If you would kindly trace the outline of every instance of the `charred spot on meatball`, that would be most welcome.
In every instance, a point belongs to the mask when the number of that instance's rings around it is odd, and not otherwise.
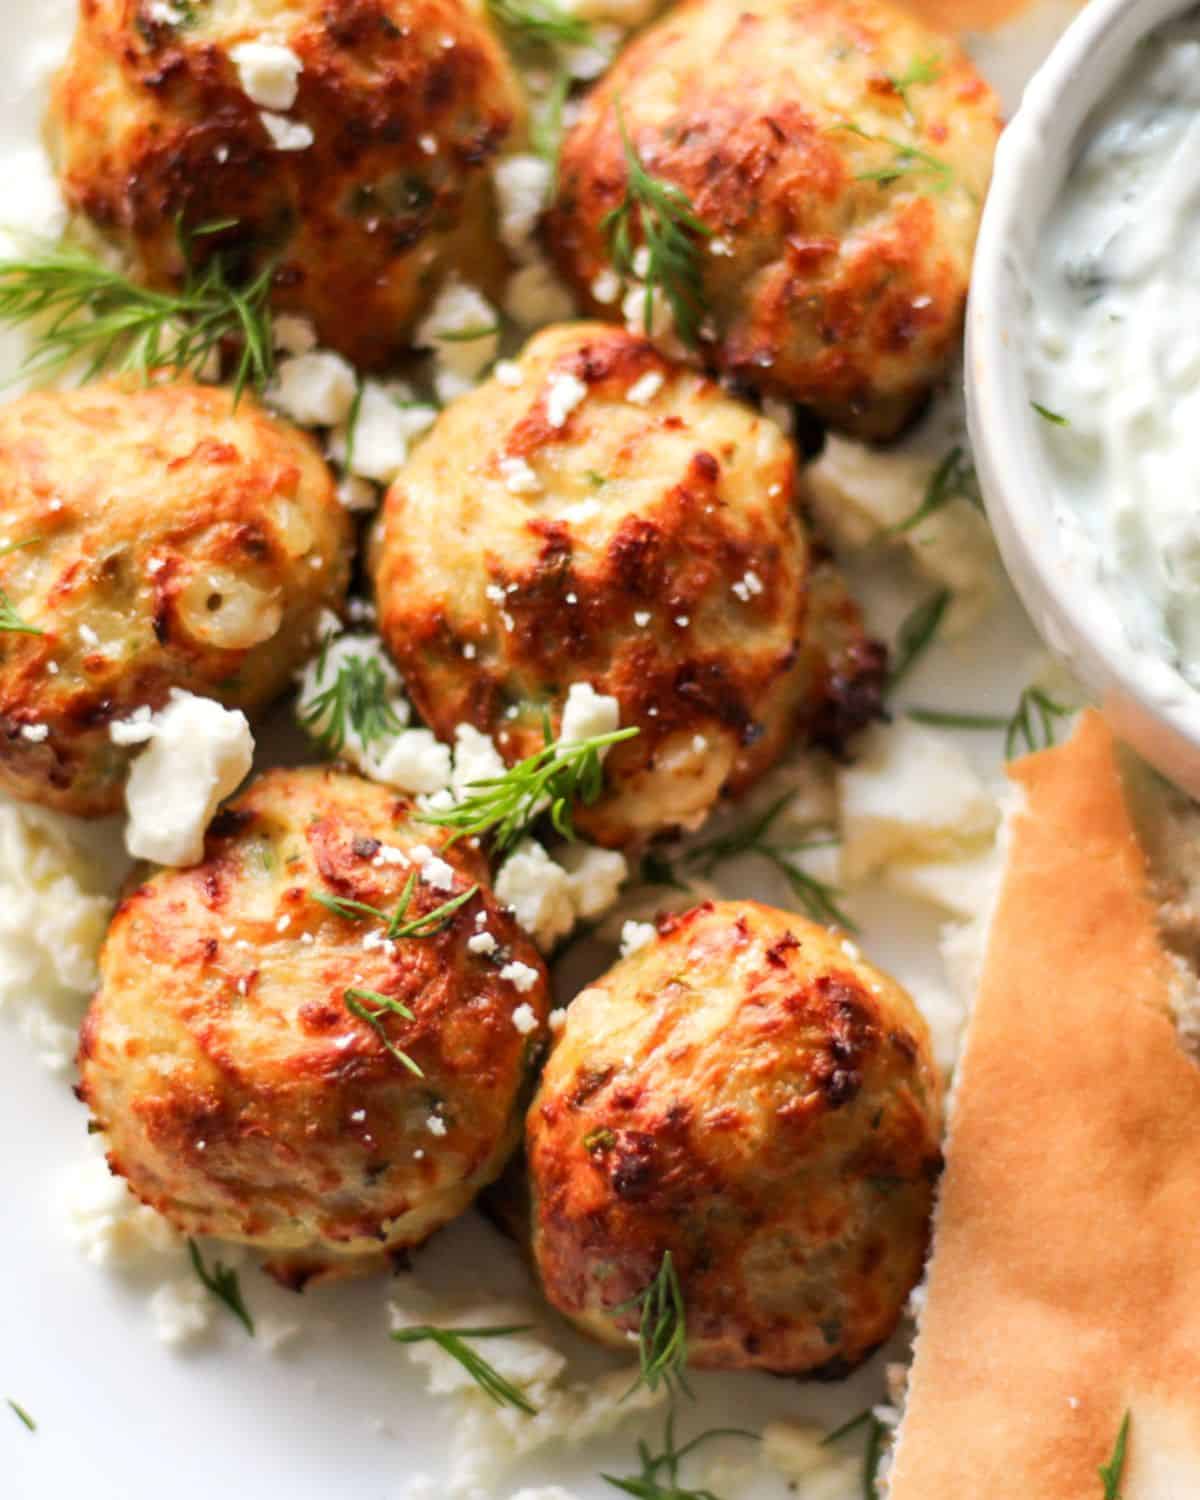
[[[589,96],[564,142],[548,233],[557,264],[588,310],[609,318],[624,308],[611,294],[611,216],[626,196],[630,151],[660,182],[684,195],[709,236],[696,239],[701,308],[699,355],[737,383],[809,407],[826,422],[862,437],[892,438],[913,418],[958,351],[973,250],[999,129],[998,102],[958,44],[887,0],[686,0],[632,42]],[[629,300],[636,318],[644,299]]]
[[[256,0],[235,7],[203,0],[174,16],[145,0],[93,0],[83,6],[71,53],[54,86],[47,132],[68,204],[129,252],[152,285],[172,285],[183,273],[178,225],[191,233],[194,256],[222,253],[230,269],[248,278],[272,267],[274,306],[309,317],[323,342],[365,368],[385,365],[405,349],[416,321],[446,278],[458,273],[490,294],[499,294],[507,263],[498,239],[488,167],[505,142],[523,129],[522,93],[501,46],[485,22],[463,0],[299,0],[285,9]],[[240,46],[261,42],[288,49],[296,63],[294,100],[267,110],[247,93],[237,62]],[[220,233],[195,234],[219,223]]]
[[[874,713],[872,665],[859,612],[826,561],[813,574],[813,548],[800,508],[800,480],[794,450],[776,424],[698,372],[664,358],[647,339],[611,326],[579,324],[548,329],[533,339],[504,381],[494,378],[447,409],[393,484],[374,538],[372,563],[380,629],[423,719],[445,740],[465,721],[491,736],[510,765],[541,748],[546,714],[557,733],[570,685],[583,681],[619,703],[621,725],[639,733],[608,753],[604,797],[578,814],[579,827],[597,842],[618,846],[702,821],[723,794],[739,796],[775,762],[810,721],[827,743]]]
[[[350,574],[351,527],[328,468],[312,439],[270,415],[247,394],[236,405],[229,391],[182,382],[137,387],[113,379],[70,391],[30,393],[0,410],[0,501],[8,547],[0,556],[0,586],[21,627],[0,633],[0,786],[13,795],[87,817],[119,808],[131,751],[111,740],[110,725],[143,707],[160,708],[174,687],[217,699],[228,707],[255,710],[282,692],[315,644],[320,614],[343,603]]]
[[[909,995],[841,936],[795,915],[748,902],[721,902],[660,920],[658,935],[574,1000],[526,1120],[533,1256],[547,1300],[583,1332],[613,1347],[625,1347],[638,1319],[637,1302],[670,1252],[685,1301],[689,1363],[698,1368],[751,1369],[828,1378],[851,1370],[892,1333],[923,1265],[940,1153],[940,1087],[926,1026]]]

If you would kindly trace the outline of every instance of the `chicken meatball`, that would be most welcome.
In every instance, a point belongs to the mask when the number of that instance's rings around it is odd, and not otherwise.
[[[523,97],[503,50],[489,28],[463,0],[289,0],[83,0],[74,45],[53,91],[48,134],[68,203],[129,251],[153,285],[171,285],[184,269],[177,223],[193,233],[220,222],[228,227],[193,240],[194,257],[221,251],[235,272],[249,277],[272,266],[274,304],[311,318],[322,341],[364,367],[384,364],[399,351],[440,283],[457,270],[488,292],[498,292],[506,264],[496,236],[489,165],[503,143],[523,125]]]
[[[182,383],[137,388],[108,380],[75,391],[34,393],[0,409],[0,507],[4,525],[0,564],[0,601],[10,617],[0,637],[0,787],[19,797],[83,816],[105,815],[119,807],[132,749],[112,743],[109,725],[144,706],[157,710],[177,687],[250,711],[280,694],[313,646],[319,615],[342,602],[348,583],[351,529],[328,469],[311,439],[270,416],[247,394],[235,405],[228,390]]]
[[[878,710],[883,651],[865,638],[857,610],[812,545],[797,510],[798,473],[793,449],[777,426],[700,374],[664,359],[646,339],[612,326],[579,324],[545,330],[529,344],[521,360],[446,410],[392,487],[373,548],[380,629],[426,722],[445,740],[464,721],[491,735],[510,764],[542,747],[546,717],[557,734],[571,686],[582,682],[619,703],[621,724],[639,733],[608,753],[606,793],[577,820],[595,841],[614,846],[703,819],[722,792],[740,793],[770,766],[802,728],[835,741]]]
[[[130,892],[119,906],[100,956],[100,984],[81,1031],[79,1093],[107,1140],[110,1164],[136,1195],[187,1234],[210,1235],[263,1247],[280,1277],[298,1284],[313,1274],[369,1266],[382,1254],[417,1245],[468,1206],[479,1188],[497,1176],[520,1138],[522,1113],[546,1030],[548,978],[535,949],[491,893],[483,858],[464,844],[449,847],[388,789],[334,768],[269,771],[223,811],[209,833],[204,864],[185,871],[161,871]]]
[[[958,45],[886,0],[686,0],[632,44],[590,96],[564,144],[549,231],[559,266],[592,311],[612,317],[620,302],[611,267],[611,215],[626,197],[631,152],[657,178],[685,194],[712,238],[693,235],[698,261],[701,357],[741,383],[812,408],[827,422],[860,436],[889,438],[909,422],[958,349],[974,243],[999,129],[998,102]],[[625,307],[639,321],[645,298],[636,296]],[[637,211],[630,216],[635,244],[641,234]]]
[[[689,1363],[699,1368],[758,1368],[779,1373],[830,1376],[848,1371],[891,1334],[923,1266],[939,1153],[940,1095],[927,1026],[903,988],[861,958],[844,937],[792,914],[748,902],[727,902],[660,919],[657,938],[620,963],[573,1002],[528,1116],[526,1132],[535,1261],[547,1299],[585,1334],[622,1349],[640,1320],[637,1303],[670,1251],[685,1301]]]

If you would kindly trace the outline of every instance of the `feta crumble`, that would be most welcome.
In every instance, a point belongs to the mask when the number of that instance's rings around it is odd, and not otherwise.
[[[441,289],[431,308],[417,328],[415,338],[417,345],[435,350],[434,386],[440,400],[446,403],[472,389],[488,366],[495,360],[499,350],[499,322],[497,309],[475,288],[451,278]]]
[[[329,455],[355,477],[386,485],[394,480],[407,461],[413,442],[429,430],[438,417],[435,406],[413,400],[413,391],[402,382],[382,383],[367,379],[358,392],[356,410],[353,401],[340,420],[341,424],[329,443]],[[353,414],[353,434],[348,426]]]
[[[627,920],[622,924],[620,944],[620,953],[622,958],[628,958],[652,942],[656,936],[656,928],[652,923]]]
[[[512,984],[519,992],[526,993],[534,987],[538,981],[539,975],[536,969],[519,961],[513,961],[501,967],[500,974],[501,979]]]
[[[306,123],[294,121],[281,114],[267,110],[262,110],[259,117],[275,148],[280,151],[300,151],[311,147],[315,138],[311,129]]]
[[[494,886],[496,897],[513,911],[519,924],[532,935],[539,948],[547,952],[570,932],[575,922],[575,912],[568,873],[551,858],[543,846],[530,838],[520,843],[500,868]]]
[[[571,414],[587,397],[588,387],[580,378],[570,372],[556,371],[549,378],[546,395],[546,419],[550,426],[556,429],[563,428]]]
[[[256,40],[234,45],[229,54],[237,72],[242,90],[253,103],[268,111],[289,111],[294,105],[298,96],[299,78],[303,68],[302,61],[291,48],[279,43]]]
[[[494,168],[493,177],[498,204],[498,224],[501,240],[519,261],[536,252],[534,237],[540,217],[549,200],[553,182],[553,166],[544,157],[531,154],[517,154],[502,161]]]
[[[130,855],[170,866],[187,866],[203,858],[205,832],[220,801],[234,791],[251,769],[254,741],[245,715],[204,698],[174,688],[164,709],[133,726],[114,724],[110,730],[116,743],[133,744],[132,733],[148,744],[132,765],[126,787],[127,826],[126,845]]]
[[[281,360],[278,364],[274,380],[266,393],[267,402],[300,425],[332,427],[345,421],[353,406],[357,390],[357,377],[352,367],[339,355],[326,351],[310,351]]]
[[[642,375],[626,392],[625,401],[637,405],[648,405],[661,390],[664,384],[664,377],[661,371],[651,370]]]
[[[514,1010],[511,1018],[514,1026],[521,1035],[528,1035],[537,1028],[538,1023],[536,1014],[530,1004],[524,1003]],[[531,973],[536,972],[529,969]]]
[[[573,744],[615,732],[620,726],[620,706],[617,697],[597,693],[591,683],[575,682],[569,689],[562,716],[559,737],[560,744]],[[606,748],[599,753],[604,755]]]

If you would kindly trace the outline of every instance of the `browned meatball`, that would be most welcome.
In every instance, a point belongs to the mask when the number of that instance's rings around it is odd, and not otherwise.
[[[68,203],[129,250],[154,285],[170,283],[182,269],[175,220],[194,230],[232,219],[235,226],[199,242],[196,251],[223,249],[247,275],[272,264],[275,305],[312,318],[321,340],[361,365],[379,366],[404,347],[414,323],[445,277],[456,271],[488,292],[498,292],[505,265],[495,232],[488,164],[524,118],[520,90],[502,48],[485,23],[461,0],[184,0],[83,0],[74,46],[54,89],[48,132]],[[288,48],[300,65],[294,102],[285,110],[263,110],[244,90],[235,58],[247,42]],[[259,97],[287,98],[258,85]]]
[[[181,1231],[245,1242],[269,1250],[280,1274],[295,1281],[322,1269],[372,1264],[382,1253],[418,1244],[469,1205],[478,1189],[498,1175],[519,1139],[522,1109],[545,1034],[548,976],[532,945],[492,895],[482,857],[414,820],[411,806],[384,787],[336,769],[298,769],[266,773],[222,813],[209,833],[205,861],[193,869],[155,873],[121,902],[101,954],[101,982],[82,1029],[79,1094],[106,1135],[112,1169]],[[412,881],[409,923],[474,890],[445,923],[427,923],[429,934],[388,939],[386,924],[369,913],[343,914],[320,903],[318,895],[394,913]],[[471,940],[486,932],[495,940],[485,953]]]
[[[940,1093],[926,1024],[903,988],[863,960],[844,938],[797,916],[749,902],[726,902],[660,920],[658,936],[574,1000],[528,1116],[526,1132],[535,1261],[547,1299],[587,1335],[622,1348],[639,1319],[635,1304],[670,1251],[686,1304],[689,1359],[695,1367],[763,1369],[790,1374],[839,1374],[860,1361],[893,1331],[909,1292],[921,1274],[939,1157]]]
[[[145,387],[106,380],[75,391],[34,393],[0,409],[0,507],[6,551],[0,552],[0,590],[23,628],[0,633],[0,786],[15,795],[83,816],[100,815],[119,808],[132,750],[112,743],[108,726],[143,706],[160,708],[173,687],[218,699],[229,707],[253,710],[280,694],[314,647],[321,611],[341,606],[348,583],[352,531],[327,466],[311,438],[270,415],[248,394],[235,406],[227,390],[180,382]]]
[[[958,349],[973,248],[999,127],[997,101],[956,42],[883,0],[687,0],[631,44],[589,97],[563,148],[549,236],[560,267],[593,312],[612,317],[618,308],[614,291],[598,297],[611,261],[606,218],[623,202],[629,174],[618,109],[634,151],[652,175],[684,192],[713,237],[699,242],[702,357],[749,386],[810,406],[829,422],[861,436],[890,437],[908,421]]]
[[[594,839],[613,846],[702,821],[722,793],[744,792],[804,730],[832,744],[877,711],[883,652],[866,639],[858,611],[811,543],[797,507],[798,479],[794,450],[775,424],[694,370],[664,359],[647,340],[610,325],[576,324],[546,329],[528,345],[517,365],[446,410],[389,492],[373,558],[380,628],[422,716],[444,740],[464,721],[490,734],[509,763],[542,748],[544,713],[558,731],[569,688],[582,681],[619,702],[621,725],[640,731],[607,757],[607,794],[578,820]]]

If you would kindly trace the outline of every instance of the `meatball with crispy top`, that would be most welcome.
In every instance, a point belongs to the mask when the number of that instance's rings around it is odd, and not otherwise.
[[[493,295],[499,291],[506,265],[497,237],[489,167],[502,145],[523,127],[522,93],[501,46],[484,20],[462,0],[83,0],[73,48],[54,88],[47,131],[68,204],[127,250],[153,286],[171,285],[185,270],[177,225],[191,232],[194,258],[221,252],[232,274],[249,278],[271,267],[274,306],[311,318],[322,341],[362,366],[379,367],[404,349],[415,323],[443,281],[456,272]]]
[[[142,708],[160,709],[174,687],[217,699],[230,708],[255,710],[281,693],[315,645],[321,613],[342,603],[348,583],[352,534],[329,470],[312,439],[271,416],[247,394],[236,405],[227,390],[178,382],[135,388],[114,379],[68,392],[36,392],[0,409],[0,598],[9,617],[0,638],[0,787],[14,795],[82,816],[100,816],[119,808],[132,750],[111,740],[110,725]]]
[[[727,902],[660,919],[657,936],[574,1000],[529,1113],[526,1132],[534,1259],[548,1300],[583,1332],[613,1347],[626,1347],[639,1322],[638,1303],[670,1252],[685,1304],[688,1357],[692,1366],[828,1376],[845,1373],[892,1333],[923,1264],[939,1157],[940,1091],[926,1024],[904,989],[862,959],[846,938],[792,914],[747,902]]]
[[[639,731],[607,755],[605,793],[577,819],[593,840],[615,846],[702,821],[722,793],[741,794],[801,735],[834,745],[877,712],[885,655],[866,636],[856,607],[809,536],[798,508],[799,481],[794,450],[777,425],[694,370],[665,360],[646,339],[608,325],[578,324],[544,330],[517,362],[447,409],[392,486],[374,545],[373,565],[380,629],[423,719],[445,740],[465,721],[490,735],[510,765],[543,747],[546,719],[557,734],[572,684],[584,683],[619,703],[620,725]]]
[[[286,1280],[371,1265],[384,1253],[414,1246],[468,1207],[478,1189],[498,1175],[520,1138],[522,1114],[546,1031],[548,976],[533,946],[492,894],[483,857],[415,820],[412,805],[381,786],[337,769],[269,771],[224,810],[209,832],[205,861],[193,869],[153,873],[121,902],[100,955],[101,981],[81,1032],[79,1093],[106,1137],[111,1168],[182,1232],[241,1241],[270,1251],[274,1270]]]
[[[974,244],[999,130],[998,102],[958,43],[886,0],[685,0],[630,45],[588,98],[563,147],[549,232],[558,265],[593,312],[612,317],[621,301],[611,272],[612,232],[636,165],[684,196],[709,235],[692,234],[698,268],[700,357],[752,388],[809,406],[827,422],[862,437],[892,437],[911,419],[958,350]],[[678,268],[644,249],[634,271],[689,300]],[[628,216],[635,245],[643,229],[637,208]],[[643,297],[626,303],[632,317],[642,318]]]

